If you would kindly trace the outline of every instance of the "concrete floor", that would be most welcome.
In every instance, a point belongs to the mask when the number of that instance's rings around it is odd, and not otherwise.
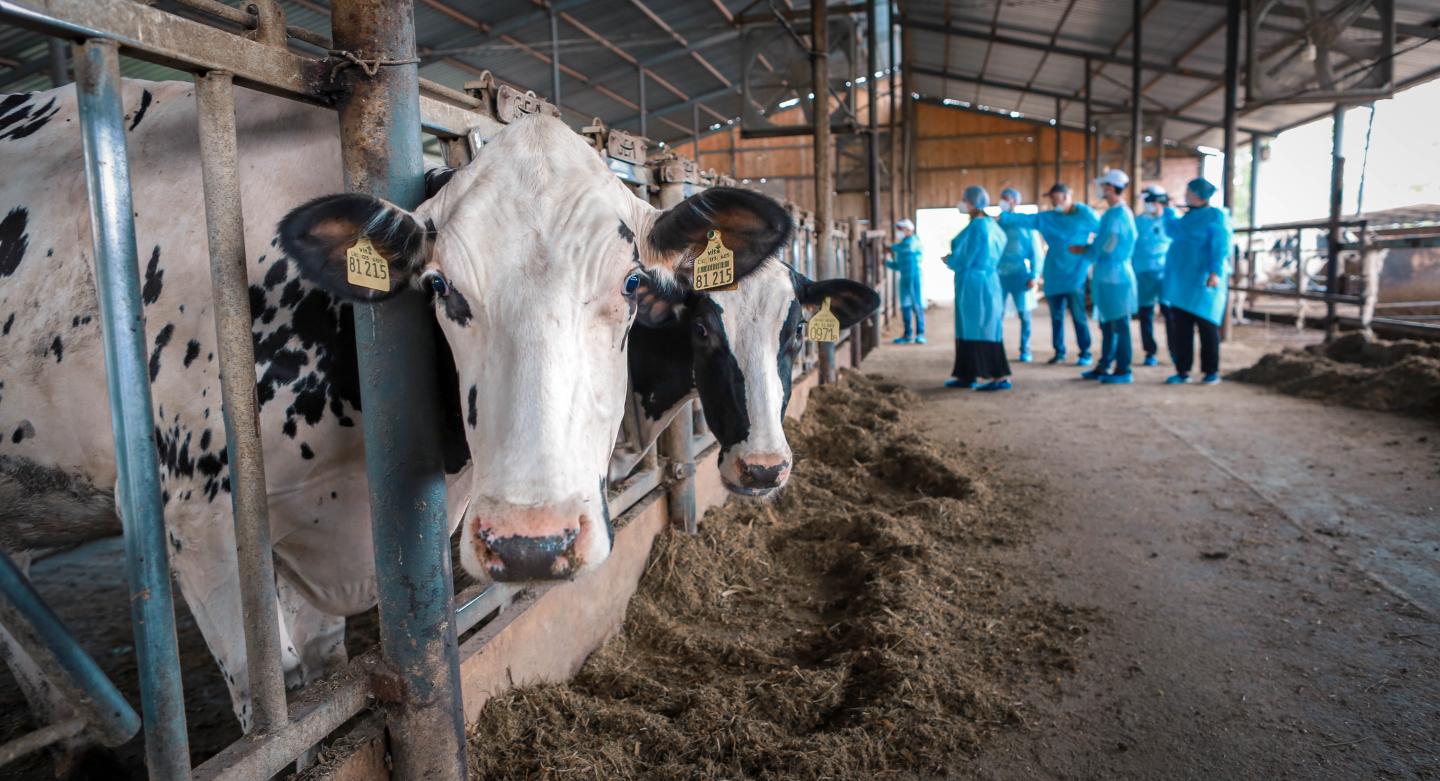
[[[991,394],[942,389],[953,359],[952,312],[932,308],[929,346],[884,346],[866,361],[865,370],[895,377],[922,395],[916,413],[940,443],[983,454],[993,470],[1041,497],[1033,509],[1042,530],[1036,542],[1004,554],[1038,596],[1099,609],[1086,660],[1074,675],[1027,692],[1027,730],[1002,736],[977,760],[974,776],[984,778],[1440,778],[1440,427],[1434,422],[1323,405],[1232,382],[1213,387],[1162,385],[1172,367],[1137,368],[1135,386],[1104,386],[1078,379],[1071,333],[1071,365],[1014,364],[1015,391]],[[1265,353],[1318,338],[1286,327],[1242,327],[1221,352],[1226,371],[1249,364]],[[1041,308],[1032,347],[1039,362],[1051,357],[1049,315]],[[1007,353],[1017,354],[1018,323],[1007,321]]]

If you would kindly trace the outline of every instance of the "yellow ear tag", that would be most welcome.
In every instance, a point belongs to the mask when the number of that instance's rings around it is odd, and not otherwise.
[[[734,252],[724,246],[719,230],[711,229],[707,233],[708,244],[695,261],[694,289],[698,291],[713,290],[735,290],[735,275]]]
[[[373,245],[368,236],[362,236],[346,251],[347,261],[347,280],[350,284],[383,292],[390,292],[390,280],[387,261]]]
[[[830,312],[830,298],[826,296],[820,310],[807,323],[807,339],[814,342],[833,343],[839,341],[840,331],[840,325],[838,319]]]

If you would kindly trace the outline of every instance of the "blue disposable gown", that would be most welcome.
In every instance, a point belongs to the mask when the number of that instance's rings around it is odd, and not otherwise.
[[[1099,223],[1093,211],[1086,204],[1075,204],[1068,213],[1052,210],[1026,215],[1006,211],[1000,215],[1000,224],[1006,228],[1013,226],[1037,229],[1047,243],[1048,247],[1041,275],[1044,279],[1043,292],[1050,296],[1082,291],[1088,270],[1085,256],[1070,254],[1069,247],[1073,245],[1085,245],[1090,243],[1090,235],[1096,231]]]
[[[1028,283],[1036,277],[1039,260],[1034,229],[1013,223],[1007,227],[1002,223],[1006,239],[1006,244],[998,265],[1001,287],[1005,294],[1017,296],[1017,306],[1024,311],[1035,308],[1035,294],[1028,287]]]
[[[898,294],[900,307],[923,307],[923,298],[921,292],[921,279],[920,262],[923,250],[917,237],[911,235],[891,246],[893,257],[885,262],[886,267],[899,272]]]
[[[1138,310],[1136,279],[1132,264],[1132,258],[1136,242],[1135,220],[1128,206],[1121,202],[1108,208],[1102,216],[1094,242],[1084,256],[1094,269],[1092,290],[1100,321],[1106,323],[1121,319],[1127,319]]]
[[[1191,208],[1183,217],[1176,217],[1173,212],[1166,215],[1165,226],[1172,242],[1167,255],[1162,297],[1162,302],[1218,325],[1222,324],[1226,306],[1230,271],[1231,231],[1228,214],[1216,207]],[[1208,275],[1213,273],[1219,276],[1218,286],[1211,288],[1206,286]]]
[[[1000,342],[1003,336],[1004,295],[999,281],[998,264],[1006,245],[1005,233],[994,220],[988,217],[975,218],[952,240],[951,251],[945,262],[955,273],[956,313],[955,331],[957,339],[973,341]]]
[[[1167,206],[1161,215],[1142,214],[1135,217],[1137,233],[1133,265],[1137,280],[1138,303],[1141,307],[1152,306],[1160,299],[1166,256],[1172,241],[1164,226],[1164,214],[1174,215],[1174,210]]]

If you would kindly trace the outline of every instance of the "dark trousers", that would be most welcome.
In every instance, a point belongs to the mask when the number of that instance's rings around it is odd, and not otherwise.
[[[1194,347],[1195,331],[1199,331],[1201,371],[1205,374],[1218,374],[1220,362],[1220,329],[1218,325],[1179,308],[1171,307],[1168,312],[1168,346],[1178,374],[1188,376],[1194,360]]]
[[[1070,310],[1076,333],[1076,342],[1082,356],[1089,354],[1091,343],[1091,335],[1088,329],[1088,319],[1085,307],[1085,297],[1083,292],[1078,291],[1070,293],[1047,295],[1051,316],[1052,326],[1052,345],[1056,354],[1063,357],[1066,353],[1064,325],[1066,309]]]
[[[901,308],[902,314],[902,320],[904,328],[903,336],[907,338],[912,336],[912,317],[915,324],[915,332],[920,336],[925,336],[925,326],[924,311],[923,307],[910,306]]]
[[[1122,375],[1131,373],[1132,347],[1129,318],[1125,317],[1101,323],[1102,352],[1095,371],[1108,371],[1113,361],[1114,365],[1113,375]]]
[[[1139,312],[1139,320],[1142,345],[1145,355],[1154,356],[1158,351],[1158,346],[1154,334],[1154,321],[1155,305],[1146,306],[1142,305]],[[1169,307],[1163,304],[1159,304],[1162,320],[1167,323],[1169,322]]]

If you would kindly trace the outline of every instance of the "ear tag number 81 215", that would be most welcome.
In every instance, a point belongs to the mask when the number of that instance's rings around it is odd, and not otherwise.
[[[735,290],[735,275],[734,252],[725,247],[719,231],[712,228],[707,233],[708,244],[695,261],[694,289],[698,291],[713,290]]]
[[[346,250],[347,264],[347,280],[349,284],[384,292],[390,292],[390,280],[387,261],[373,245],[368,236],[362,236]]]
[[[810,341],[826,343],[833,343],[839,341],[840,325],[838,319],[830,312],[830,297],[825,297],[821,308],[807,323],[807,337]]]

